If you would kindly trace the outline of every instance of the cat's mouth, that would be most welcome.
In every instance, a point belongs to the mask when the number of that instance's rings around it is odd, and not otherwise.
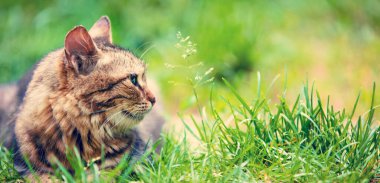
[[[126,110],[123,110],[122,113],[123,115],[129,118],[131,118],[137,120],[142,120],[144,118],[144,114],[133,114],[130,112]]]

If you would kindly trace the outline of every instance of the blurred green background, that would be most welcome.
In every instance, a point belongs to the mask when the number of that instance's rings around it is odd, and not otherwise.
[[[285,92],[290,101],[294,101],[306,81],[313,82],[324,100],[330,95],[332,103],[339,109],[343,107],[351,109],[359,92],[363,92],[358,113],[364,113],[369,107],[373,81],[380,85],[380,1],[376,0],[353,1],[349,0],[289,0],[285,1],[243,0],[238,1],[208,0],[171,0],[89,1],[79,0],[75,1],[61,0],[50,1],[2,0],[0,4],[0,83],[16,81],[42,57],[50,51],[63,46],[64,37],[71,28],[81,24],[88,28],[102,15],[108,15],[112,23],[114,42],[133,51],[149,64],[149,73],[159,84],[162,90],[162,98],[169,115],[182,111],[193,111],[194,99],[189,81],[198,81],[208,69],[215,68],[203,81],[215,76],[215,91],[217,95],[228,98],[230,94],[224,88],[220,78],[227,78],[247,98],[252,100],[256,97],[257,73],[260,71],[263,90],[262,95],[274,101],[278,101],[278,96]],[[176,48],[178,31],[196,45],[197,53],[185,59],[181,56],[188,47]],[[196,87],[201,101],[207,103],[211,84]],[[377,92],[376,104],[380,104],[380,92]],[[270,83],[279,75],[273,87],[269,88]],[[217,107],[223,108],[224,104],[220,102]],[[377,111],[377,120],[380,115]]]

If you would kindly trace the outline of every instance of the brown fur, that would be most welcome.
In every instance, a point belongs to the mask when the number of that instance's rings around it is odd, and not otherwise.
[[[125,153],[138,154],[148,139],[155,140],[160,132],[163,121],[156,109],[152,111],[149,117],[140,124],[146,114],[152,109],[155,99],[147,84],[145,73],[146,67],[144,63],[128,51],[113,45],[111,33],[110,23],[107,17],[101,17],[88,33],[84,27],[79,26],[70,31],[66,37],[65,47],[50,53],[40,61],[33,74],[18,114],[15,125],[15,132],[20,153],[29,159],[34,168],[41,174],[52,172],[52,164],[59,160],[66,168],[71,169],[65,154],[73,148],[77,148],[82,158],[88,162],[99,158],[104,147],[106,161],[103,166],[110,167],[115,166],[120,159]],[[23,96],[23,92],[8,92]],[[134,76],[136,76],[138,84],[132,82]],[[155,129],[147,128],[141,125],[156,127]]]

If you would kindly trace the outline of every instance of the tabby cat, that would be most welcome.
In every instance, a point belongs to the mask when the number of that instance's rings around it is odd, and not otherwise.
[[[59,161],[69,170],[73,170],[65,156],[69,150],[77,148],[82,159],[86,162],[94,161],[104,168],[114,167],[126,153],[136,157],[142,154],[146,146],[147,141],[155,141],[158,137],[164,120],[155,107],[156,99],[154,95],[147,85],[146,70],[146,64],[130,52],[113,44],[109,18],[103,15],[88,32],[83,26],[78,26],[69,31],[64,42],[64,48],[51,52],[36,65],[35,69],[28,74],[17,85],[10,85],[2,88],[0,102],[3,106],[0,110],[1,120],[10,122],[7,126],[15,134],[5,133],[5,145],[15,151],[17,169],[24,171],[23,167],[22,156],[26,157],[39,175],[43,177],[53,172],[52,167],[55,162]],[[103,149],[105,158],[101,163],[100,157]],[[11,112],[15,110],[15,118],[9,117]],[[12,97],[17,98],[11,102],[7,100]],[[4,129],[4,122],[0,122],[0,126]]]

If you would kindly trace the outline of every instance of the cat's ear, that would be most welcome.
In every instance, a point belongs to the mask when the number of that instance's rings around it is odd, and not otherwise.
[[[92,71],[97,62],[96,57],[98,50],[91,37],[87,31],[83,26],[78,26],[73,29],[66,35],[65,42],[65,53],[66,59],[68,66],[72,67],[79,74],[86,74]]]
[[[111,43],[112,45],[112,39],[111,24],[109,18],[106,16],[102,16],[91,28],[89,32],[92,38],[99,38],[108,43]]]

